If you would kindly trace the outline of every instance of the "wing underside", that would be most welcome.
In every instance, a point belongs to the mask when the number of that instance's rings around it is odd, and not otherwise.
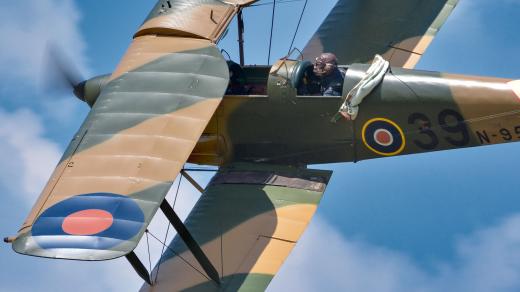
[[[91,111],[69,146],[31,212],[13,241],[13,249],[19,253],[45,257],[84,260],[105,260],[127,255],[134,249],[192,151],[224,95],[229,79],[229,73],[226,62],[215,44],[220,38],[234,15],[244,6],[256,0],[237,0],[225,1],[215,0],[193,1],[189,0],[161,1],[156,5],[136,34],[130,47],[94,104]]]
[[[304,58],[311,59],[324,52],[331,52],[336,54],[341,64],[362,63],[369,63],[377,53],[382,55],[394,66],[408,68],[414,68],[441,27],[445,22],[457,4],[459,0],[388,0],[384,1],[374,0],[339,0],[336,5],[303,50]]]
[[[101,260],[123,256],[134,249],[155,212],[190,154],[221,100],[228,82],[228,71],[226,63],[219,51],[210,41],[202,39],[147,35],[136,38],[64,155],[13,244],[13,248],[20,253],[46,257],[89,260]]]
[[[331,171],[312,170],[287,167],[255,164],[235,164],[220,170],[210,183],[187,219],[185,224],[220,274],[221,282],[220,288],[206,276],[181,239],[175,237],[152,273],[152,279],[157,279],[152,288],[146,284],[141,291],[178,291],[182,290],[205,291],[264,291],[304,231],[316,210],[331,175]]]

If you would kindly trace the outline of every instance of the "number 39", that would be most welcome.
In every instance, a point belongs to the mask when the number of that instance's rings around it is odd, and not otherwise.
[[[461,114],[451,109],[447,109],[440,112],[438,116],[438,123],[441,129],[448,134],[454,134],[452,135],[444,135],[443,138],[453,146],[460,147],[466,146],[470,141],[470,136],[467,127]],[[436,133],[432,129],[432,125],[430,119],[425,114],[419,113],[414,113],[409,116],[408,121],[409,124],[418,126],[419,132],[422,137],[413,141],[415,144],[422,149],[431,150],[435,149],[439,144],[439,139]]]

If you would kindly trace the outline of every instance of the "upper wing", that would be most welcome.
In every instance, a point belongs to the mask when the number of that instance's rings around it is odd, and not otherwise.
[[[177,0],[173,1],[169,0],[159,0],[135,36],[147,34],[174,35],[179,36],[188,36],[207,39],[214,42],[218,41],[224,32],[232,18],[241,6],[247,6],[259,0]]]
[[[185,222],[192,235],[200,245],[220,274],[221,280],[220,287],[208,279],[199,265],[180,238],[175,237],[152,273],[152,279],[157,279],[153,286],[144,285],[141,291],[264,291],[304,231],[316,210],[331,175],[330,171],[313,170],[258,164],[237,164],[220,170],[211,182]]]
[[[304,57],[308,59],[314,58],[323,52],[331,52],[336,54],[341,64],[364,63],[371,61],[376,54],[382,55],[394,66],[409,68],[414,67],[452,11],[457,4],[458,0],[340,0],[339,1],[303,50]]]
[[[158,11],[163,22],[153,23],[155,15],[145,23],[95,104],[92,110],[71,143],[13,243],[13,248],[19,253],[48,257],[88,260],[100,260],[123,256],[134,249],[178,173],[186,161],[223,96],[229,80],[229,74],[225,60],[210,39],[217,38],[235,11],[234,5],[209,0],[187,8],[182,6],[181,0],[173,3],[185,11],[183,15]],[[183,21],[192,19],[196,14],[202,23],[209,18],[213,26],[198,29],[196,33],[182,33]]]

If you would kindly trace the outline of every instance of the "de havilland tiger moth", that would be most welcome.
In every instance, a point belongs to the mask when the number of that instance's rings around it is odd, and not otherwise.
[[[96,261],[125,257],[144,282],[140,291],[264,291],[276,274],[313,217],[331,176],[331,171],[308,169],[308,165],[347,162],[520,141],[520,80],[467,76],[418,70],[414,68],[459,0],[339,0],[303,50],[294,50],[271,65],[244,65],[243,35],[244,27],[242,11],[255,4],[256,0],[159,0],[133,37],[133,41],[114,72],[79,82],[69,78],[74,94],[92,108],[73,138],[33,208],[15,236],[5,238],[17,253],[45,258]],[[178,232],[150,272],[134,251],[159,208]],[[177,176],[184,176],[203,193],[185,222],[181,220],[165,197]],[[226,59],[217,45],[236,16],[238,25],[240,54],[238,62]],[[204,189],[184,169],[185,163],[212,166],[219,169]]]

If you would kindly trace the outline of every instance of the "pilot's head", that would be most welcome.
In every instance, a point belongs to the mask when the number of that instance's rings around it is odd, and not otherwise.
[[[336,56],[332,53],[324,53],[320,55],[320,56],[316,58],[313,71],[315,75],[321,77],[326,76],[332,73],[337,67],[337,60]]]

